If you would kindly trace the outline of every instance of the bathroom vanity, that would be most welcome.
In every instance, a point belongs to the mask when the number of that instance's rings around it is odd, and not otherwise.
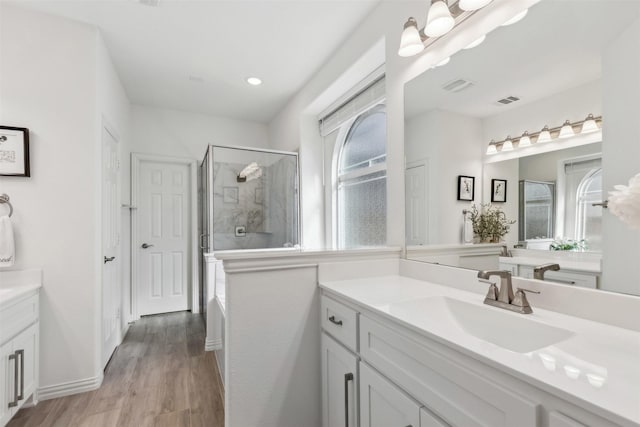
[[[640,332],[538,308],[532,301],[534,314],[524,315],[484,305],[482,293],[399,275],[344,280],[321,280],[322,370],[323,426],[497,426],[521,427],[640,426],[640,366]],[[483,293],[486,285],[476,284]]]
[[[0,272],[0,386],[0,425],[5,425],[27,401],[37,403],[36,392],[38,385],[39,347],[39,291],[41,287],[41,270],[16,271]]]

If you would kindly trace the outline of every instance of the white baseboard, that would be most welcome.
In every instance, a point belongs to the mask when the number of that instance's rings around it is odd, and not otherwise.
[[[212,339],[206,338],[205,343],[205,351],[210,351],[221,350],[222,348],[222,340],[220,339]]]
[[[81,393],[98,389],[101,385],[104,377],[102,371],[99,376],[53,385],[41,387],[38,388],[37,393],[37,399],[40,401]]]

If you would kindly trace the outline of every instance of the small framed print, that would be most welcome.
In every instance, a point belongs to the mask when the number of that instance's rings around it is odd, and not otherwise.
[[[506,202],[506,198],[507,182],[506,180],[496,179],[492,179],[491,184],[492,189],[491,196],[491,202]]]
[[[238,187],[223,187],[223,201],[224,203],[235,204],[239,203],[239,191]]]
[[[0,126],[0,176],[30,177],[29,150],[29,130],[26,128],[4,126]]]
[[[458,193],[457,200],[464,201],[474,201],[475,178],[470,176],[458,176]]]

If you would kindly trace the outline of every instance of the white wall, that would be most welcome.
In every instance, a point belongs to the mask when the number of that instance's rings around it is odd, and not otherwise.
[[[507,219],[517,221],[509,227],[511,228],[503,240],[508,247],[511,247],[518,242],[519,212],[519,163],[518,159],[514,159],[496,163],[485,164],[483,170],[482,191],[483,203],[490,203],[492,190],[491,183],[492,179],[498,179],[507,180],[507,201],[504,203],[493,203],[505,213]]]
[[[434,110],[405,121],[405,155],[408,163],[424,160],[427,164],[428,172],[428,192],[427,207],[429,220],[428,225],[428,244],[457,244],[462,242],[462,210],[467,209],[474,203],[478,206],[482,201],[482,162],[483,158],[482,141],[482,123],[480,119],[440,110]],[[457,201],[457,179],[458,175],[475,176],[475,196],[473,202]]]
[[[47,386],[95,377],[101,372],[97,364],[100,348],[95,345],[99,329],[96,313],[96,302],[99,290],[100,252],[96,237],[100,229],[97,200],[100,169],[95,167],[99,151],[96,116],[96,85],[97,71],[96,54],[97,32],[89,26],[43,14],[27,11],[0,2],[0,122],[4,125],[22,126],[30,128],[31,178],[0,177],[1,192],[9,194],[14,208],[13,220],[16,232],[16,269],[38,267],[44,270],[44,285],[41,295],[41,332],[40,385]]]
[[[249,121],[244,121],[196,113],[150,107],[138,105],[133,105],[131,109],[131,148],[133,152],[180,157],[186,157],[196,159],[200,162],[203,158],[208,144],[215,144],[264,148],[269,148],[267,126],[263,124]]]
[[[603,52],[603,64],[604,114],[606,118],[606,124],[603,128],[603,185],[606,190],[611,190],[615,184],[627,184],[630,177],[640,172],[640,128],[638,124],[640,109],[636,101],[640,95],[640,21],[638,19],[627,29]],[[640,231],[631,229],[607,211],[603,215],[603,289],[636,294],[640,291],[638,284],[640,273],[640,264],[637,259],[640,252]]]

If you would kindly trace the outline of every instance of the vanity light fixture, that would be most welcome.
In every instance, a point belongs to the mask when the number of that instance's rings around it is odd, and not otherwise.
[[[443,66],[449,63],[451,59],[451,57],[447,57],[441,61],[433,66],[432,68],[435,68]]]
[[[572,126],[570,121],[566,120],[560,130],[558,137],[562,139],[568,138],[575,135],[575,133]]]
[[[257,86],[262,84],[262,80],[260,78],[254,77],[248,77],[246,80],[248,84],[252,85],[253,86]]]
[[[594,132],[599,130],[599,128],[593,115],[594,114],[589,114],[582,125],[581,132],[583,134]]]
[[[528,132],[526,130],[522,135],[519,141],[518,147],[521,148],[531,146],[531,140]]]
[[[510,151],[514,149],[512,140],[510,136],[506,136],[508,137],[503,141],[502,146],[502,150],[500,151]]]
[[[527,15],[529,9],[525,9],[525,10],[519,13],[502,24],[501,26],[508,26],[516,23],[520,21]]]
[[[548,125],[545,125],[544,127],[539,134],[536,142],[538,143],[542,143],[549,142],[552,140],[550,132]]]
[[[447,33],[453,29],[455,25],[455,20],[445,0],[431,0],[431,5],[428,11],[426,24],[424,30],[424,34],[429,37],[439,37]]]
[[[408,57],[416,55],[421,52],[438,38],[448,33],[454,28],[460,24],[479,10],[488,5],[493,0],[431,0],[431,4],[427,13],[427,19],[425,25],[421,30],[415,18],[411,17],[405,22],[403,31],[401,37],[398,55],[404,57]],[[475,47],[484,40],[484,35],[470,44],[467,48]]]
[[[484,35],[472,42],[464,48],[466,50],[474,48],[478,46],[484,42],[486,38],[486,35]]]
[[[600,130],[602,121],[602,116],[597,117],[590,113],[584,120],[572,123],[567,119],[562,126],[551,128],[547,125],[539,132],[530,133],[526,131],[518,138],[511,138],[509,135],[504,141],[491,141],[485,154],[489,155],[504,151],[510,151],[516,149],[523,148],[542,143],[549,142],[556,138],[568,138],[576,135],[574,128],[582,128],[581,134],[589,133]]]

